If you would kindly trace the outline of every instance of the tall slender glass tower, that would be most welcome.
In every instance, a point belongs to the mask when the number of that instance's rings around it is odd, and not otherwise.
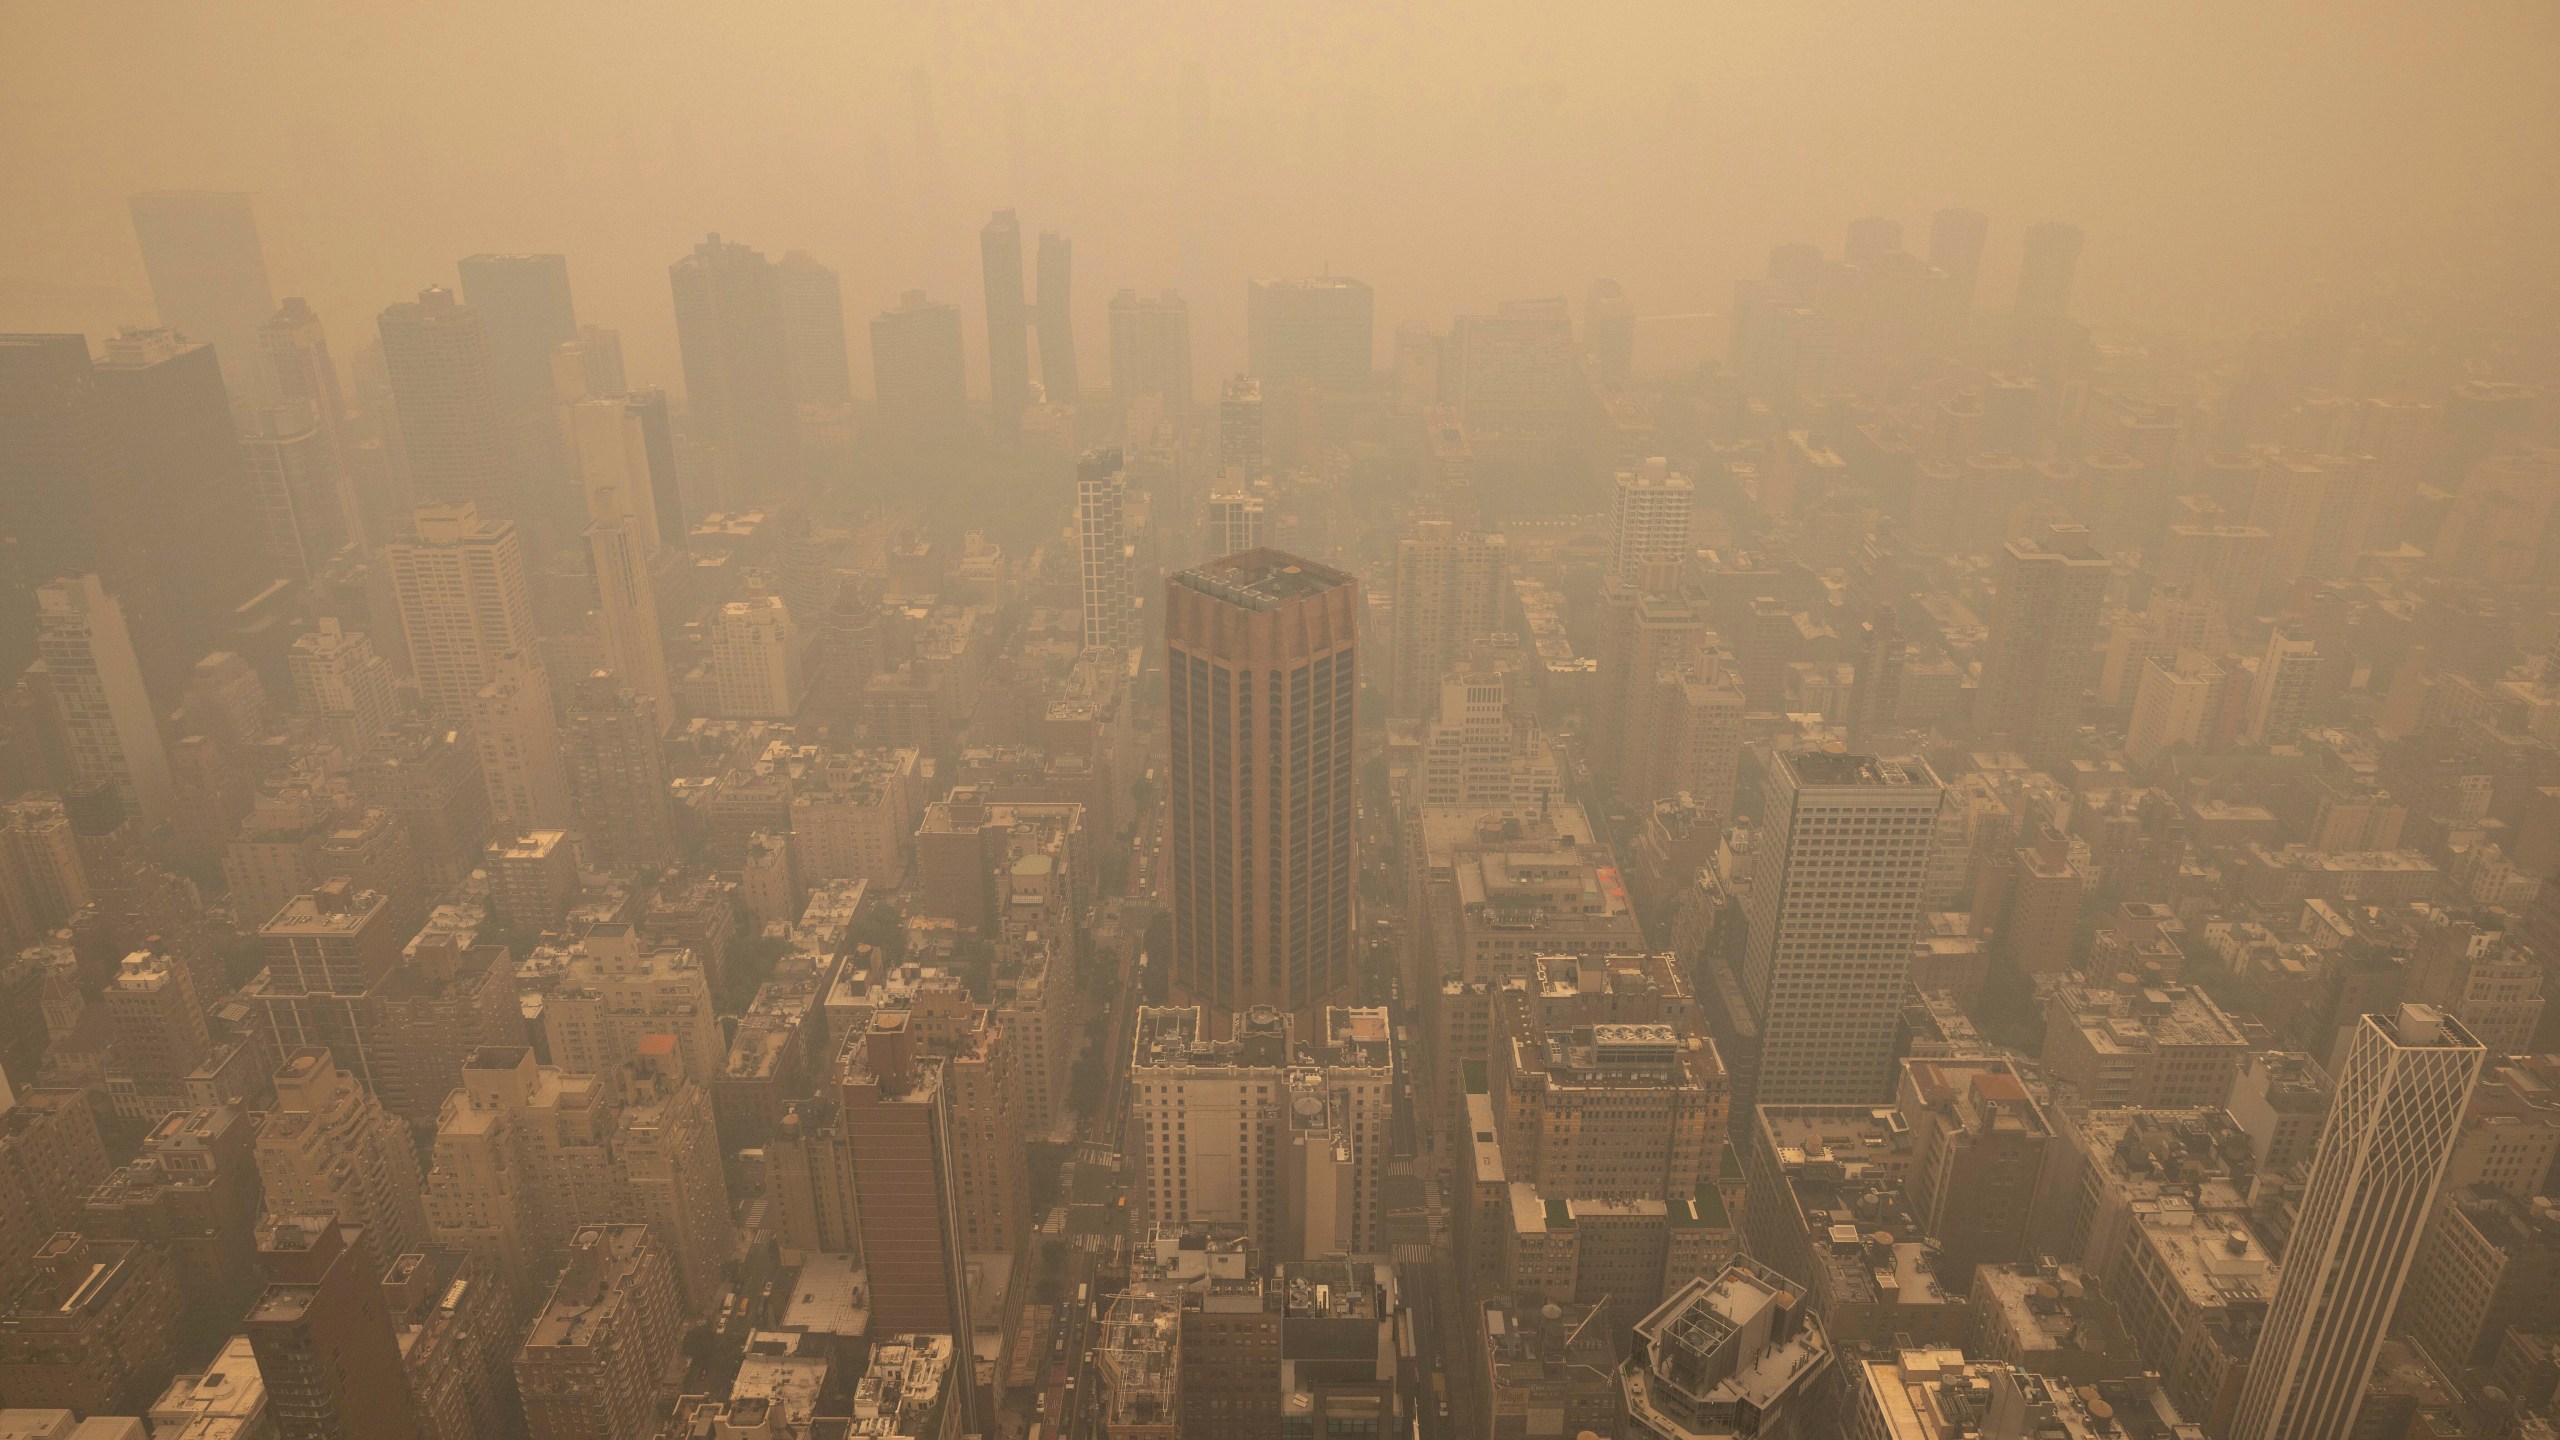
[[[2258,1342],[2231,1433],[2235,1440],[2330,1440],[2353,1433],[2379,1344],[2391,1319],[2483,1063],[2485,1049],[2460,1023],[2430,1005],[2404,1004],[2394,1014],[2364,1014],[2353,1032],[2269,1315]]]

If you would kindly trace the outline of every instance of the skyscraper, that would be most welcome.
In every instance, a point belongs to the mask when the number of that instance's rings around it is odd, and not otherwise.
[[[652,388],[631,392],[623,397],[627,412],[638,420],[642,448],[651,478],[652,502],[659,545],[682,550],[688,546],[687,500],[680,490],[668,403],[664,391]]]
[[[2353,1433],[2378,1347],[2390,1322],[2484,1059],[2484,1049],[2460,1023],[2430,1006],[2403,1003],[2394,1014],[2363,1014],[2349,1037],[2331,1112],[2315,1155],[2276,1293],[2257,1343],[2230,1433],[2238,1440],[2324,1440]]]
[[[313,630],[297,638],[286,659],[297,713],[317,723],[324,736],[356,758],[371,751],[397,716],[396,682],[389,664],[364,634],[344,631],[336,617],[319,617]]]
[[[1932,219],[1928,257],[1929,264],[1947,276],[1950,306],[1959,321],[1970,315],[1976,303],[1981,256],[1987,233],[1987,217],[1975,210],[1952,208],[1938,212]]]
[[[110,454],[94,368],[84,336],[75,334],[13,334],[0,336],[0,530],[15,541],[14,567],[20,575],[39,575],[76,565],[99,569],[97,493],[110,482]],[[28,660],[15,635],[0,634],[10,675]]]
[[[302,297],[288,297],[260,329],[258,336],[279,402],[304,401],[312,407],[314,423],[321,429],[343,475],[352,475],[352,445],[347,430],[348,417],[337,368],[331,356],[323,323]]]
[[[679,1363],[686,1320],[664,1243],[642,1224],[583,1225],[570,1239],[568,1264],[525,1337],[514,1366],[530,1440],[648,1440],[663,1418],[664,1376]]]
[[[861,1251],[868,1261],[873,1320],[880,1332],[971,1333],[970,1300],[959,1210],[958,1175],[947,1059],[926,1052],[915,1013],[883,1009],[845,1049],[835,1079],[848,1145]]]
[[[263,408],[256,417],[257,428],[241,440],[263,525],[263,555],[277,576],[305,582],[350,540],[345,478],[333,440],[318,423],[316,410],[308,401],[294,400]]]
[[[161,324],[215,347],[228,389],[245,403],[263,403],[276,392],[259,361],[259,329],[276,309],[250,196],[241,192],[161,191],[134,195],[128,204]]]
[[[562,345],[576,342],[578,330],[565,255],[554,254],[483,254],[462,258],[458,270],[464,302],[481,315],[489,343],[492,372],[511,458],[524,491],[525,516],[540,516],[549,534],[572,522],[575,510],[562,486],[575,474],[558,426],[555,356]]]
[[[1071,309],[1072,242],[1055,232],[1044,232],[1039,238],[1036,256],[1036,307],[1042,388],[1048,404],[1075,405],[1081,400]]]
[[[1424,717],[1439,697],[1442,680],[1473,642],[1502,628],[1503,607],[1509,593],[1508,550],[1504,536],[1470,531],[1461,535],[1452,521],[1428,518],[1417,523],[1415,535],[1398,541],[1395,568],[1393,670],[1388,712],[1399,717]]]
[[[555,397],[552,358],[560,345],[577,340],[578,329],[565,255],[555,254],[482,254],[465,257],[457,265],[464,303],[481,314],[490,351],[492,370],[501,404],[512,416],[529,408],[546,411]]]
[[[795,401],[836,406],[850,404],[851,398],[843,303],[838,273],[802,250],[788,251],[775,266],[783,330],[789,353]]]
[[[731,504],[749,504],[794,488],[801,476],[790,339],[776,268],[758,251],[713,234],[670,267],[688,413],[697,431],[712,444],[725,496]]]
[[[990,397],[994,434],[1007,444],[1018,438],[1021,416],[1029,401],[1029,319],[1024,292],[1021,232],[1014,210],[997,211],[980,232],[990,375]]]
[[[1080,554],[1084,647],[1124,652],[1138,642],[1138,618],[1125,524],[1127,473],[1119,449],[1087,451],[1079,460],[1076,487],[1076,520]]]
[[[166,816],[172,779],[158,721],[119,605],[94,574],[51,581],[37,588],[37,654],[43,663],[67,739],[74,776],[112,784],[127,816],[147,828]]]
[[[659,743],[665,720],[653,700],[610,671],[599,670],[580,680],[569,702],[566,752],[574,798],[590,844],[605,861],[658,867],[674,864],[678,854],[668,801],[666,768]]]
[[[109,339],[95,375],[99,422],[106,427],[107,485],[76,497],[75,503],[94,512],[99,543],[94,558],[69,562],[83,569],[96,568],[127,605],[137,625],[136,638],[145,673],[157,685],[168,685],[208,649],[217,648],[235,607],[255,596],[280,573],[264,557],[255,492],[242,457],[215,352],[166,330],[126,330]]]
[[[2084,696],[2095,675],[2099,612],[2112,574],[2112,562],[2093,548],[2086,527],[2055,524],[2043,539],[2012,539],[1993,559],[1994,601],[1975,721],[1978,731],[2007,738],[2021,753],[2041,762],[2066,750],[2079,724]]]
[[[485,520],[473,504],[422,505],[413,519],[416,537],[387,547],[392,583],[410,653],[411,668],[428,711],[449,721],[465,718],[481,688],[496,678],[498,657],[513,652],[531,654],[537,646],[531,600],[520,545],[512,522]]]
[[[1594,358],[1604,383],[1623,386],[1631,375],[1634,346],[1635,308],[1618,281],[1605,279],[1594,282],[1586,299],[1583,348]]]
[[[575,451],[579,485],[583,491],[585,519],[590,523],[629,520],[642,556],[655,554],[666,541],[660,522],[664,511],[658,494],[662,486],[672,487],[674,476],[659,474],[653,466],[647,412],[624,396],[579,399],[567,407],[568,432]]]
[[[488,793],[490,821],[503,836],[536,829],[566,827],[572,820],[566,774],[557,744],[556,723],[548,677],[537,651],[507,650],[492,657],[492,673],[472,698],[465,719],[477,749],[482,777]]]
[[[674,717],[674,699],[665,664],[654,585],[645,560],[646,551],[636,536],[641,521],[629,516],[591,522],[587,535],[599,599],[598,621],[608,666],[623,684],[647,697],[662,725]]]
[[[412,498],[421,505],[469,501],[493,519],[516,519],[526,513],[484,316],[442,287],[428,287],[416,301],[386,308],[378,321],[383,359],[397,411]]]
[[[1944,787],[1924,759],[1798,751],[1780,755],[1768,771],[1763,827],[1746,907],[1749,931],[1741,981],[1762,1036],[1755,1104],[1880,1104],[1889,1094],[1897,1022]]]
[[[381,1239],[341,1228],[338,1216],[325,1212],[280,1216],[259,1225],[258,1244],[269,1282],[243,1321],[280,1437],[308,1440],[403,1440],[419,1434],[400,1346],[380,1285],[380,1271],[398,1252],[380,1253]]]
[[[1162,397],[1166,415],[1186,417],[1194,401],[1188,303],[1172,291],[1144,299],[1132,288],[1117,292],[1108,308],[1112,399],[1122,406],[1150,393]]]
[[[909,440],[948,443],[963,434],[967,425],[966,386],[960,315],[956,306],[930,301],[923,290],[906,291],[899,305],[876,316],[871,323],[871,342],[878,409],[883,425]]]
[[[1267,387],[1285,390],[1304,380],[1321,394],[1350,395],[1365,393],[1373,378],[1374,296],[1368,284],[1347,277],[1327,277],[1303,280],[1259,280],[1249,282],[1247,316],[1249,369]]]
[[[1236,1014],[1256,1005],[1273,1005],[1312,1026],[1323,1006],[1344,1000],[1351,983],[1356,638],[1362,609],[1354,576],[1277,551],[1258,548],[1172,575],[1166,585],[1170,754],[1169,789],[1173,931],[1172,984],[1177,1003],[1200,1005],[1222,1033]]]
[[[1618,473],[1612,503],[1610,576],[1629,583],[1640,583],[1647,565],[1660,561],[1679,561],[1691,554],[1690,531],[1694,486],[1686,476],[1670,470],[1666,459],[1655,457],[1636,470]]]
[[[2281,624],[2273,628],[2251,684],[2248,701],[2247,734],[2252,741],[2264,745],[2290,744],[2300,736],[2307,720],[2320,661],[2315,642],[2292,627]]]
[[[710,665],[719,715],[742,719],[785,719],[796,713],[804,689],[797,626],[782,597],[752,588],[748,596],[723,604],[716,614],[710,646]]]
[[[2080,227],[2062,222],[2044,222],[2028,227],[2023,236],[2021,266],[2013,317],[2013,351],[2025,358],[2049,357],[2068,316],[2076,269],[2085,240]]]
[[[1218,441],[1220,469],[1240,471],[1248,482],[1266,472],[1263,383],[1254,377],[1242,374],[1230,377],[1221,388]]]

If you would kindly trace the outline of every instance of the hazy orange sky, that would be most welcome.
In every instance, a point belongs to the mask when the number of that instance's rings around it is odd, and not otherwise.
[[[2004,304],[2020,227],[2050,217],[2084,224],[2083,318],[2224,327],[2284,316],[2313,295],[2560,253],[2560,10],[2546,3],[1496,5],[1296,3],[611,4],[15,3],[0,12],[0,328],[90,328],[150,314],[123,196],[148,187],[255,190],[277,294],[308,294],[351,355],[379,312],[481,249],[566,251],[582,319],[622,329],[636,381],[676,379],[665,266],[708,229],[776,253],[804,248],[842,271],[859,389],[868,385],[863,322],[913,285],[962,303],[979,335],[976,226],[999,204],[1076,240],[1080,349],[1100,373],[1103,303],[1121,285],[1187,293],[1203,382],[1240,360],[1244,277],[1334,269],[1376,285],[1382,353],[1394,325],[1619,278],[1647,316],[1717,311],[1775,241],[1809,238],[1834,251],[1848,219],[1892,214],[1920,249],[1934,208],[1965,203],[1993,216],[1984,303]]]

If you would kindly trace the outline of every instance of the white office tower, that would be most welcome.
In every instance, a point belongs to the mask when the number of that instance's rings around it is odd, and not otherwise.
[[[653,700],[660,726],[671,725],[677,714],[665,661],[652,579],[645,559],[647,542],[640,536],[642,521],[634,515],[597,518],[586,530],[598,595],[597,622],[608,666],[626,687]]]
[[[711,646],[711,666],[716,701],[721,717],[739,719],[787,719],[796,712],[803,688],[796,627],[784,601],[751,583],[751,593],[744,599],[725,603],[718,612]]]
[[[1139,641],[1127,522],[1127,474],[1120,449],[1087,450],[1078,462],[1076,524],[1080,555],[1084,647],[1124,653]]]
[[[644,556],[656,553],[665,542],[659,530],[656,484],[648,459],[645,415],[633,409],[624,396],[580,399],[565,407],[588,518],[598,522],[629,518]]]
[[[2365,1014],[2354,1029],[2284,1260],[2282,1276],[2255,1351],[2230,1435],[2236,1440],[2328,1440],[2352,1434],[2376,1353],[2391,1319],[2484,1059],[2484,1048],[2458,1022],[2431,1006],[2403,1003],[2394,1014]]]
[[[1229,471],[1229,487],[1212,494],[1207,505],[1207,559],[1216,559],[1265,546],[1270,543],[1265,496],[1244,486],[1241,471]]]
[[[2267,745],[2289,744],[2299,737],[2307,721],[2319,659],[2314,641],[2279,627],[2271,633],[2251,687],[2247,732],[2252,741]]]
[[[1611,538],[1611,577],[1632,583],[1640,578],[1648,562],[1680,560],[1690,553],[1690,526],[1695,487],[1687,477],[1671,471],[1665,458],[1648,459],[1640,470],[1618,472],[1613,503]]]
[[[560,755],[550,684],[538,655],[512,650],[495,657],[493,677],[475,694],[465,718],[476,749],[494,831],[510,836],[530,830],[566,827],[573,822],[566,772]]]
[[[96,575],[65,576],[37,587],[37,652],[54,692],[74,774],[82,780],[108,780],[115,788],[126,814],[148,828],[166,816],[171,796],[171,769],[153,708],[121,609]]]
[[[510,653],[535,654],[538,642],[520,544],[512,521],[485,522],[471,501],[420,506],[415,513],[416,539],[387,546],[394,591],[411,656],[411,668],[428,712],[449,721],[466,717],[481,689],[497,678],[499,657]]]
[[[1746,905],[1750,928],[1742,982],[1763,1036],[1755,1099],[1758,1104],[1863,1104],[1888,1100],[1897,1020],[1945,789],[1924,759],[1803,751],[1779,755],[1770,771],[1757,863]]]

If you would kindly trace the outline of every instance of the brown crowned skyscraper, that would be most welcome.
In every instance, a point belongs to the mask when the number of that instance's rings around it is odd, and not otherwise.
[[[1176,1003],[1201,1005],[1223,1034],[1235,1014],[1256,1005],[1274,1005],[1313,1025],[1325,1005],[1346,1002],[1352,981],[1356,638],[1362,606],[1354,576],[1274,550],[1254,548],[1174,575],[1167,582],[1166,620],[1170,741],[1170,868],[1174,894],[1172,978]]]

